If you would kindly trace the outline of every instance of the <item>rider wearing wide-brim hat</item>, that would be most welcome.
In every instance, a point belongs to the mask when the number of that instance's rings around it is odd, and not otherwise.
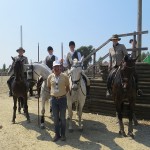
[[[18,52],[18,56],[14,57],[15,61],[16,60],[18,59],[23,60],[23,62],[22,60],[23,64],[28,64],[28,59],[25,55],[24,57],[25,50],[21,47],[17,49],[16,52]],[[10,92],[9,91],[9,96],[12,96],[11,85],[12,82],[14,78],[14,77],[13,62],[8,71],[8,73],[10,76],[10,77],[7,82]],[[24,67],[24,73],[26,77],[26,70]]]
[[[109,70],[110,72],[109,73],[107,81],[107,90],[106,95],[108,98],[111,94],[111,89],[112,79],[115,72],[118,67],[121,63],[124,57],[124,56],[128,54],[125,45],[119,43],[119,41],[122,39],[116,34],[115,34],[110,38],[110,42],[111,40],[113,44],[112,48],[109,49],[109,59],[110,57]]]

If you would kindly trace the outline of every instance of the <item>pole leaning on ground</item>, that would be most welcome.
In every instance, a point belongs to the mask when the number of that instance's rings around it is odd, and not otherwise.
[[[40,125],[39,110],[39,103],[40,93],[39,90],[40,92],[39,87],[40,89],[39,85],[38,87],[39,79],[38,77],[37,86],[38,98],[38,125]],[[38,63],[39,61],[39,42],[38,44]]]
[[[62,64],[61,63],[62,66],[61,68],[63,73],[64,70],[63,67],[63,43],[61,43],[61,52]]]

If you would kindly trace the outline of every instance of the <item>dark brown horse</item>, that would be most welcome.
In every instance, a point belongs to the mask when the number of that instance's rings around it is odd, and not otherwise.
[[[129,120],[128,133],[129,136],[134,137],[133,132],[133,127],[132,123],[134,111],[136,96],[136,88],[134,76],[135,70],[135,63],[136,59],[134,59],[128,55],[126,55],[122,63],[118,68],[115,75],[112,86],[112,96],[115,103],[115,104],[117,115],[119,122],[119,129],[120,127],[119,133],[124,136],[126,136],[126,134],[124,130],[124,125],[122,120],[123,116],[123,110],[124,98],[128,98],[127,99],[129,103],[129,111],[128,116]]]
[[[13,98],[14,104],[13,111],[13,115],[12,122],[15,123],[16,114],[17,104],[17,98],[18,100],[22,99],[23,101],[23,105],[25,114],[28,122],[30,122],[30,118],[28,112],[27,97],[28,88],[24,75],[24,71],[23,60],[17,59],[16,59],[12,57],[13,61],[14,76],[15,76],[14,80],[13,80],[12,84],[11,88],[12,87]]]

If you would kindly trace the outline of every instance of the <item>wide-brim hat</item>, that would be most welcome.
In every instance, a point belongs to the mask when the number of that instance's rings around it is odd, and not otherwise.
[[[53,67],[56,66],[60,66],[60,64],[61,66],[60,61],[57,60],[53,62]]]
[[[117,34],[116,34],[112,35],[112,36],[110,40],[113,41],[111,40],[116,40],[120,41],[122,39],[120,38],[119,38]]]
[[[25,53],[25,50],[21,47],[15,51],[18,52],[21,50]]]

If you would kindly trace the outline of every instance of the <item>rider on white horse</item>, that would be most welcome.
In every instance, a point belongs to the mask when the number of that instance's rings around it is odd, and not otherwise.
[[[73,65],[73,60],[76,59],[79,61],[81,60],[81,53],[76,51],[75,50],[75,42],[74,41],[70,41],[69,44],[70,52],[68,52],[66,59],[63,63],[64,68],[65,67],[68,67],[68,69],[71,69],[72,63]],[[90,81],[86,75],[85,75],[84,71],[82,71],[82,75],[84,80],[85,80],[86,84],[87,96],[89,95],[90,85]]]

